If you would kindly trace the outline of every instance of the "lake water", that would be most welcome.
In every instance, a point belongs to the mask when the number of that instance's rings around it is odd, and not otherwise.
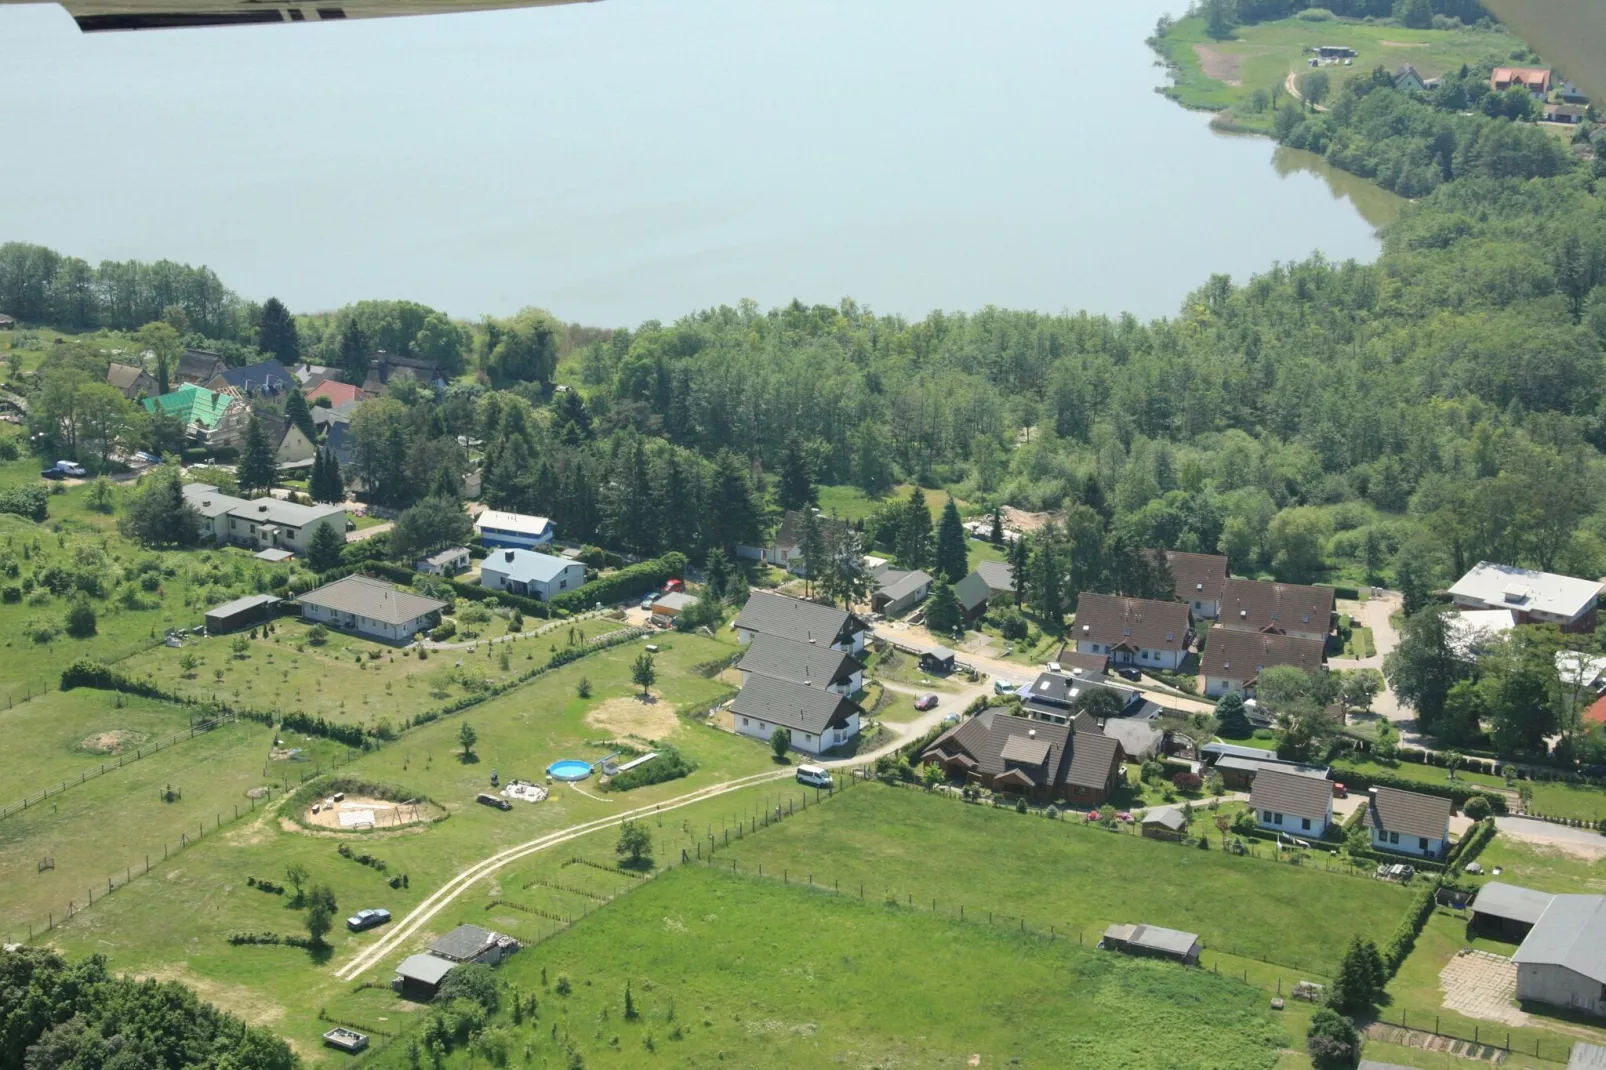
[[[618,326],[752,297],[762,305],[853,297],[879,311],[919,316],[933,308],[1013,307],[1168,315],[1214,271],[1242,277],[1319,249],[1331,258],[1374,258],[1380,246],[1350,184],[1337,185],[1264,139],[1223,136],[1152,90],[1164,79],[1143,39],[1174,0],[612,0],[572,7],[318,25],[83,36],[59,7],[0,7],[0,240],[33,240],[88,259],[164,257],[211,266],[240,293],[310,311],[369,297],[413,298],[466,318],[540,304],[568,320]]]

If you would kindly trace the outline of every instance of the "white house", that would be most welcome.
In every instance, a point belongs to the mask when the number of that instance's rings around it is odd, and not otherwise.
[[[547,601],[558,595],[582,586],[585,581],[584,564],[547,554],[521,549],[498,549],[487,556],[481,566],[481,585],[488,588]]]
[[[1366,812],[1361,821],[1370,831],[1373,849],[1433,859],[1442,858],[1449,846],[1449,822],[1453,807],[1450,799],[1387,787],[1373,787],[1370,793]]]
[[[804,514],[798,510],[785,510],[771,546],[766,547],[743,545],[736,546],[737,555],[742,558],[759,560],[779,568],[801,573],[805,567],[802,542],[803,536]],[[815,519],[822,534],[829,536],[828,528],[833,524],[845,529],[847,524],[822,515],[815,509]]]
[[[219,544],[233,543],[257,549],[277,548],[305,554],[319,526],[329,525],[344,541],[348,517],[343,504],[302,505],[271,497],[248,500],[223,494],[213,485],[193,483],[182,486],[184,499],[201,516],[201,534]]]
[[[868,626],[855,615],[835,607],[765,591],[754,591],[733,624],[742,643],[749,643],[757,634],[771,635],[784,639],[829,647],[857,654],[865,649]]]
[[[1079,598],[1073,629],[1077,653],[1108,656],[1111,663],[1149,669],[1172,670],[1179,668],[1187,655],[1191,634],[1189,607],[1181,603],[1122,597],[1104,594],[1084,593]]]
[[[859,733],[862,710],[857,704],[836,692],[750,672],[731,707],[734,729],[741,734],[768,741],[778,726],[791,731],[791,747],[812,755],[846,744]]]
[[[517,548],[530,549],[550,545],[555,535],[555,525],[548,518],[487,509],[476,518],[475,527],[483,545],[496,548]]]
[[[417,561],[415,565],[415,571],[444,576],[454,576],[469,569],[471,565],[470,551],[465,547],[454,547],[443,550]]]
[[[1255,776],[1251,790],[1250,804],[1259,827],[1305,840],[1316,840],[1323,836],[1332,819],[1332,786],[1328,780],[1263,768]]]
[[[1552,623],[1571,633],[1593,633],[1596,623],[1596,607],[1602,585],[1597,581],[1580,579],[1483,561],[1475,566],[1448,590],[1457,607],[1475,610],[1505,609],[1512,612],[1518,624],[1533,623]]]
[[[1558,895],[1553,898],[1512,959],[1517,966],[1517,999],[1533,1000],[1589,1014],[1606,1016],[1606,895]]]
[[[400,590],[388,583],[360,575],[352,575],[299,596],[304,619],[393,641],[404,641],[437,624],[447,603]]]

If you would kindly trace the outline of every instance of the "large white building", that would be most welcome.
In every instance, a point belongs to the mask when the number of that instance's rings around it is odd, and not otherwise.
[[[260,550],[274,548],[304,555],[319,527],[329,525],[344,542],[348,517],[343,503],[304,505],[270,497],[248,500],[223,494],[213,485],[193,483],[182,487],[185,500],[201,516],[201,534],[219,545],[232,543]]]
[[[397,589],[391,584],[362,575],[351,575],[300,596],[303,619],[392,641],[404,641],[438,623],[446,603]]]
[[[560,594],[577,589],[585,583],[585,568],[581,563],[547,554],[521,549],[498,549],[489,554],[481,564],[481,586],[546,602]]]
[[[486,510],[479,515],[475,522],[475,527],[483,545],[490,548],[533,549],[550,545],[555,535],[555,525],[548,518],[494,510]]]
[[[1598,582],[1483,561],[1475,566],[1448,590],[1456,605],[1470,610],[1510,610],[1518,624],[1546,623],[1559,625],[1564,632],[1593,633],[1596,623],[1596,607],[1602,584]]]

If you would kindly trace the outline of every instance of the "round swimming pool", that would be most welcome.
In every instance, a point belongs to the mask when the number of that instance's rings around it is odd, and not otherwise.
[[[581,760],[566,759],[552,763],[547,769],[547,773],[554,778],[563,781],[578,781],[588,778],[592,771],[592,765]]]

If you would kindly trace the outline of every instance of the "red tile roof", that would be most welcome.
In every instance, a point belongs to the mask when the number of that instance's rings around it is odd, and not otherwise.
[[[1606,724],[1606,696],[1602,696],[1586,709],[1582,716],[1582,720],[1587,723],[1600,724]]]
[[[303,388],[303,394],[309,402],[320,396],[329,398],[333,406],[337,407],[350,402],[364,400],[367,396],[359,387],[333,380],[324,380],[313,385]]]

